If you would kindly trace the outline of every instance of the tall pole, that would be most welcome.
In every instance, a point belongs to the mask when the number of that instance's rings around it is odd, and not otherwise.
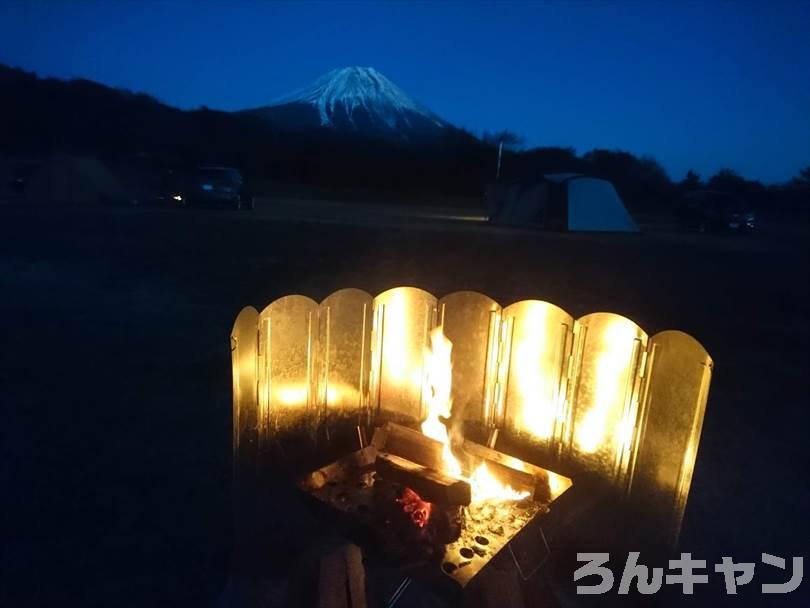
[[[499,179],[501,171],[502,154],[503,146],[503,140],[499,141],[498,154],[496,174],[496,181]]]

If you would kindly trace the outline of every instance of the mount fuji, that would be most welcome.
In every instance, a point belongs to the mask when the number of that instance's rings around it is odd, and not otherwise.
[[[395,84],[372,67],[346,67],[331,71],[318,79],[311,85],[270,105],[243,111],[266,120],[277,126],[293,129],[326,128],[365,135],[405,140],[420,140],[441,136],[453,126],[411,98]]]

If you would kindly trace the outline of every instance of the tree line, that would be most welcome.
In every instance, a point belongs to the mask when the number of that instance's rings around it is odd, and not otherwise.
[[[510,131],[483,134],[480,138],[463,129],[449,129],[436,141],[394,141],[348,134],[324,128],[294,131],[250,115],[202,108],[186,111],[173,108],[148,95],[107,87],[88,80],[43,78],[18,69],[0,66],[0,154],[9,157],[34,157],[57,153],[94,156],[112,163],[139,163],[154,171],[191,168],[204,164],[237,166],[261,188],[272,188],[282,184],[305,184],[334,197],[355,197],[362,194],[383,199],[480,201],[487,185],[495,179],[499,148],[503,142],[500,180],[531,180],[547,173],[574,172],[609,179],[632,210],[653,214],[670,212],[684,192],[697,189],[716,189],[746,197],[757,205],[788,209],[808,204],[810,166],[788,184],[769,186],[742,177],[727,168],[705,180],[691,171],[682,182],[673,182],[656,160],[622,151],[598,149],[579,155],[569,147],[524,148],[524,139]]]

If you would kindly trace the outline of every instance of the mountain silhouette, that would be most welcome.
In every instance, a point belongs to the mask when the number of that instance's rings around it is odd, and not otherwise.
[[[370,67],[346,67],[334,70],[317,79],[313,84],[270,105],[243,111],[266,120],[276,126],[292,129],[326,128],[363,135],[406,140],[418,140],[439,137],[453,129],[452,125],[407,95],[404,91],[378,71]]]

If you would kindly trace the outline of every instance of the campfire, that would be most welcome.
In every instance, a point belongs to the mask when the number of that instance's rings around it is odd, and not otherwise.
[[[427,416],[421,425],[422,434],[442,443],[442,471],[448,475],[465,482],[470,486],[471,500],[475,505],[490,500],[521,500],[530,495],[528,491],[518,492],[508,485],[500,482],[489,470],[485,461],[481,462],[470,475],[464,475],[462,467],[451,446],[447,426],[451,420],[452,408],[451,386],[452,382],[451,370],[452,366],[451,357],[452,343],[444,336],[441,325],[432,331],[430,335],[431,349],[426,349],[424,357],[427,383],[425,400],[427,405]]]
[[[234,393],[234,469],[240,500],[250,500],[249,487],[277,444],[308,445],[310,453],[327,455],[349,435],[356,437],[355,447],[332,462],[301,473],[300,489],[330,510],[368,530],[368,552],[430,576],[438,574],[463,589],[506,549],[523,575],[530,575],[546,559],[548,531],[584,496],[593,496],[593,483],[611,489],[644,512],[663,543],[673,543],[678,535],[694,466],[713,363],[701,345],[683,332],[665,331],[650,337],[631,320],[611,313],[596,313],[576,319],[551,303],[529,300],[503,307],[481,293],[459,292],[438,299],[423,290],[401,286],[374,297],[355,288],[338,291],[319,304],[303,296],[285,296],[258,312],[248,306],[238,316],[232,334]]]

